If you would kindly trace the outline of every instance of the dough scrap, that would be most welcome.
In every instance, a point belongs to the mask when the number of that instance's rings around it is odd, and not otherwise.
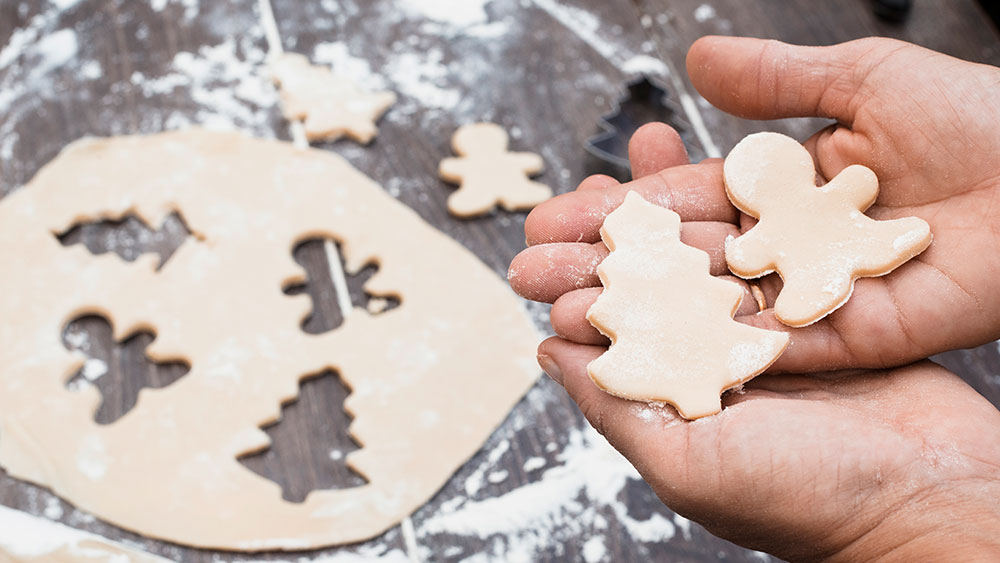
[[[484,214],[498,204],[508,211],[527,210],[552,197],[552,190],[546,185],[528,179],[532,176],[542,173],[544,162],[538,154],[508,152],[509,137],[501,127],[492,123],[477,123],[460,127],[452,137],[452,148],[460,157],[446,158],[439,165],[439,175],[443,180],[461,185],[448,199],[448,209],[452,214],[463,218]]]
[[[758,224],[741,236],[727,243],[726,254],[729,267],[738,276],[749,279],[778,271],[784,284],[774,306],[776,318],[791,327],[803,327],[818,321],[848,301],[857,278],[885,275],[925,250],[933,240],[929,226],[924,220],[914,217],[883,221],[873,220],[862,213],[876,201],[879,180],[869,168],[858,165],[849,166],[822,187],[815,186],[816,171],[810,153],[795,140],[777,133],[758,133],[746,137],[729,154],[724,163],[724,176],[728,196],[736,207],[759,220]]]
[[[305,134],[310,141],[334,141],[345,135],[363,144],[369,143],[377,133],[376,122],[397,99],[394,93],[385,91],[370,93],[363,91],[350,79],[335,75],[327,67],[312,65],[303,54],[286,53],[277,58],[271,65],[271,71],[274,82],[279,87],[283,114],[288,120],[304,120]]]
[[[169,560],[133,549],[107,539],[0,505],[0,561],[11,563],[77,563],[81,562],[98,563],[169,563]]]
[[[608,351],[587,366],[592,380],[607,393],[629,399],[673,404],[684,418],[693,419],[717,413],[721,410],[720,394],[760,374],[781,355],[788,343],[789,335],[740,323],[732,319],[744,295],[737,284],[710,275],[708,254],[680,242],[680,218],[675,212],[649,203],[636,192],[629,192],[621,206],[607,216],[600,233],[611,252],[597,269],[605,289],[586,314],[592,325],[613,341]]]
[[[390,528],[428,500],[481,445],[536,379],[535,348],[540,336],[509,286],[465,248],[432,227],[341,158],[328,152],[296,149],[287,143],[195,129],[155,135],[79,141],[68,147],[26,186],[0,201],[0,264],[11,266],[0,279],[0,305],[0,466],[12,476],[45,486],[78,507],[122,527],[152,537],[191,546],[232,550],[300,550],[369,539]],[[355,417],[348,430],[362,447],[347,456],[347,464],[369,482],[358,487],[314,491],[301,503],[286,502],[279,486],[244,467],[236,458],[270,444],[260,427],[278,419],[282,403],[296,396],[301,376],[335,369],[352,392],[342,406]],[[192,367],[186,376],[165,388],[141,390],[135,409],[108,426],[92,421],[101,396],[94,386],[71,391],[64,386],[86,358],[63,347],[61,332],[67,321],[89,312],[111,319],[115,340],[143,327],[157,333],[146,354],[153,360],[182,357]],[[374,260],[381,266],[364,288],[372,295],[398,297],[401,306],[374,317],[358,306],[338,329],[319,335],[304,334],[299,323],[312,310],[309,295],[286,296],[281,289],[306,276],[291,254],[297,241],[329,236],[340,242],[349,274]],[[127,263],[113,254],[93,255],[81,245],[65,247],[53,236],[82,221],[118,219],[131,212],[151,226],[176,210],[193,233],[158,272],[155,254]]]

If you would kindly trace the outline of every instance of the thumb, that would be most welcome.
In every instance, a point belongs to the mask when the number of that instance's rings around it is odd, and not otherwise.
[[[673,430],[682,431],[687,424],[672,407],[654,405],[623,399],[604,392],[589,377],[587,365],[605,351],[606,347],[577,344],[557,337],[553,337],[543,341],[538,350],[538,360],[543,369],[550,377],[563,386],[592,426],[600,433],[647,478],[658,469],[663,470],[663,457],[667,456],[675,461],[684,458],[671,450],[683,440],[672,440]]]
[[[726,112],[749,119],[774,119],[792,117],[819,117],[835,119],[849,125],[870,88],[874,70],[907,43],[881,38],[863,39],[826,47],[796,46],[772,40],[729,37],[703,37],[693,44],[687,55],[687,70],[696,89],[711,103]]]

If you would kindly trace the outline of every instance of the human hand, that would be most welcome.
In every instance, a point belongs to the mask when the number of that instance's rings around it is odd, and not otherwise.
[[[590,422],[634,465],[667,507],[705,526],[712,533],[750,548],[766,551],[788,560],[873,561],[987,561],[1000,556],[1000,412],[949,371],[928,361],[895,370],[809,375],[763,375],[747,383],[742,393],[725,394],[723,413],[689,422],[679,418],[673,409],[621,399],[600,391],[590,379],[585,366],[603,352],[603,347],[577,344],[554,337],[541,344],[539,360],[546,372],[565,387]]]
[[[607,177],[588,177],[577,190],[537,207],[525,223],[529,248],[511,264],[511,285],[524,297],[553,303],[552,325],[558,335],[539,346],[539,361],[548,374],[564,385],[594,426],[635,465],[665,503],[723,537],[791,559],[980,559],[1000,528],[1000,451],[997,410],[953,375],[928,362],[887,372],[762,376],[746,384],[744,394],[726,394],[723,414],[688,423],[671,410],[618,399],[599,390],[589,379],[585,366],[604,351],[608,341],[586,322],[585,313],[601,291],[595,268],[607,253],[598,234],[604,218],[631,190],[682,215],[682,241],[710,253],[712,274],[727,275],[723,242],[750,226],[726,199],[719,160],[689,166],[680,138],[666,126],[655,123],[640,130],[629,145],[635,181],[622,185]],[[1000,84],[1000,72],[892,41],[869,40],[828,48],[800,48],[764,41],[714,38],[697,43],[688,58],[694,83],[709,101],[740,116],[762,118],[816,115],[838,118],[838,125],[816,134],[807,144],[823,176],[829,178],[851,163],[873,168],[881,180],[881,195],[869,213],[879,219],[916,215],[930,222],[936,238],[930,249],[886,278],[858,280],[852,301],[819,323],[791,332],[792,344],[771,372],[817,372],[855,366],[896,366],[936,352],[996,339],[1000,322],[1000,298],[989,284],[999,266],[990,203],[1000,186],[1000,172],[988,164],[1000,150],[1000,101],[991,99],[991,89]],[[769,311],[758,313],[753,300],[745,298],[736,318],[750,324],[784,331]],[[774,276],[761,284],[772,304],[781,284]]]
[[[791,345],[772,370],[799,372],[834,370],[852,367],[880,368],[902,365],[945,350],[975,346],[1000,337],[1000,294],[993,285],[1000,276],[1000,211],[991,204],[1000,192],[1000,169],[993,164],[1000,154],[1000,69],[968,63],[901,42],[884,39],[867,39],[830,47],[797,47],[770,41],[736,38],[704,38],[695,43],[688,56],[689,71],[696,87],[713,104],[739,116],[760,119],[800,116],[831,117],[839,121],[806,141],[823,178],[831,178],[851,163],[871,167],[880,179],[880,194],[868,214],[877,219],[917,216],[929,222],[935,238],[929,249],[886,277],[859,279],[851,299],[840,309],[814,325],[791,332]],[[557,335],[587,345],[607,342],[583,317],[601,290],[595,268],[608,252],[599,239],[599,226],[630,189],[678,212],[684,221],[682,241],[710,252],[713,275],[727,275],[723,246],[727,235],[737,236],[753,224],[726,199],[719,160],[688,167],[677,135],[663,125],[641,128],[630,145],[637,180],[621,186],[606,176],[587,179],[578,190],[538,206],[525,223],[530,248],[517,257],[511,267],[511,285],[529,299],[553,302],[552,323]],[[737,319],[763,328],[786,330],[768,309],[758,315],[752,299],[745,299]],[[782,284],[777,274],[758,280],[767,302],[773,304]]]

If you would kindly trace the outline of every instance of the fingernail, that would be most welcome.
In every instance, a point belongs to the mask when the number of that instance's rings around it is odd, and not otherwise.
[[[554,360],[550,356],[543,354],[537,354],[537,360],[540,366],[546,374],[549,377],[558,384],[562,385],[562,374],[560,369]]]

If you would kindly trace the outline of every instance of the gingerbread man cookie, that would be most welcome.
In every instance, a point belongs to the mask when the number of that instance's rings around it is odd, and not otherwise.
[[[375,123],[396,100],[396,96],[391,92],[365,92],[349,79],[335,75],[326,67],[311,65],[306,57],[300,54],[287,53],[271,63],[272,80],[280,87],[281,101],[284,116],[290,120],[304,120],[305,136],[311,141],[334,141],[345,135],[363,144],[369,143],[378,131]]]
[[[756,278],[777,270],[784,284],[774,306],[776,317],[788,326],[801,327],[814,323],[840,307],[850,298],[856,278],[883,276],[925,250],[932,240],[929,224],[915,217],[883,221],[873,220],[862,213],[874,203],[878,192],[878,181],[873,171],[861,165],[850,165],[825,185],[817,188],[814,163],[808,151],[795,140],[777,133],[758,133],[747,137],[736,146],[724,162],[724,176],[728,196],[736,207],[759,220],[758,224],[726,245],[726,256],[730,269],[741,278]]]
[[[447,158],[440,163],[439,174],[443,180],[460,185],[459,189],[448,198],[448,210],[458,217],[470,217],[486,213],[497,203],[509,211],[530,209],[552,196],[552,191],[548,186],[528,179],[543,170],[544,163],[538,154],[508,152],[509,136],[500,126],[490,123],[478,123],[464,126],[458,129],[452,139],[453,150],[460,156],[456,158]]]
[[[738,284],[710,275],[708,254],[680,242],[680,218],[674,211],[651,204],[635,192],[628,193],[622,205],[607,216],[600,233],[611,253],[597,269],[605,289],[586,315],[591,324],[613,341],[608,351],[587,366],[592,380],[608,393],[628,399],[671,403],[685,419],[695,419],[721,411],[720,394],[760,374],[780,356],[789,342],[788,334],[749,326],[732,319],[744,295]]]

